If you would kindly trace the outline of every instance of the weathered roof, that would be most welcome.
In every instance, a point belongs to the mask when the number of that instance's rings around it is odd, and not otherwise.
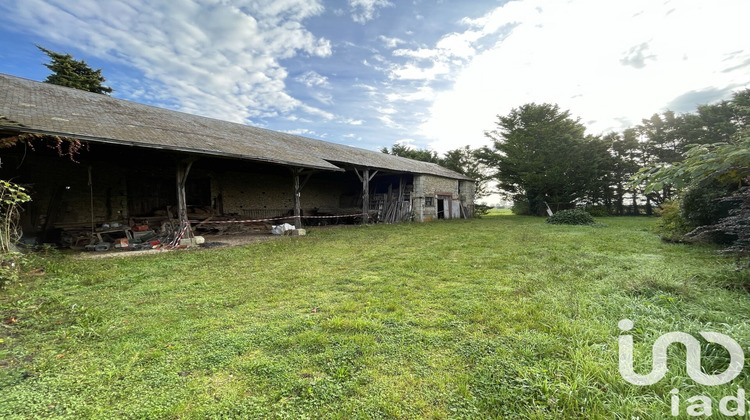
[[[33,81],[0,73],[0,127],[13,131],[59,135],[89,141],[155,148],[275,163],[294,166],[332,170],[339,170],[347,166],[366,167],[398,172],[429,174],[450,178],[465,179],[469,178],[435,164],[413,160],[377,152],[226,121],[188,114],[55,85]]]

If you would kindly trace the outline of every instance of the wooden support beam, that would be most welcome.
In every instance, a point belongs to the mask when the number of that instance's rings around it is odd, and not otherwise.
[[[187,215],[187,207],[185,187],[188,176],[193,163],[198,159],[195,158],[188,159],[182,160],[177,163],[176,175],[178,206],[178,215],[179,223],[178,232],[183,226],[187,225],[185,237],[189,238],[193,236]]]
[[[302,227],[302,218],[299,216],[302,216],[302,204],[300,200],[300,194],[301,194],[303,185],[299,182],[299,176],[302,171],[302,168],[292,168],[292,174],[294,178],[294,227],[298,229]],[[309,179],[311,175],[308,175],[304,182],[307,183],[307,179]]]
[[[316,171],[307,171],[306,174],[305,179],[301,182],[300,187],[300,191],[304,188],[311,177]]]
[[[371,179],[369,175],[369,168],[364,168],[361,177],[362,183],[362,192],[363,206],[362,211],[363,215],[362,224],[367,224],[369,220],[369,182]]]

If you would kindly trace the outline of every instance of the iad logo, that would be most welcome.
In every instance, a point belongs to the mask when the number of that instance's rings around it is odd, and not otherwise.
[[[687,353],[686,363],[688,375],[697,383],[708,386],[722,385],[731,381],[740,374],[744,366],[744,353],[739,344],[729,336],[713,332],[703,332],[699,333],[706,341],[719,344],[728,350],[730,357],[730,364],[722,374],[710,375],[701,372],[701,348],[700,343],[694,336],[681,332],[670,332],[658,337],[653,346],[652,371],[646,375],[641,375],[634,372],[633,365],[633,339],[631,335],[619,335],[619,370],[623,378],[632,384],[642,386],[651,385],[662,379],[668,370],[667,363],[667,348],[674,343],[681,343],[686,347]],[[634,325],[630,319],[623,319],[617,324],[622,331],[630,331]]]
[[[730,363],[726,370],[719,374],[710,375],[703,372],[701,368],[701,346],[699,341],[691,335],[681,332],[669,332],[657,338],[652,349],[652,368],[650,373],[643,375],[634,372],[633,363],[633,336],[624,334],[619,336],[619,370],[622,377],[629,383],[640,386],[645,386],[655,384],[663,378],[668,370],[667,361],[667,348],[674,343],[680,343],[684,345],[687,353],[686,358],[687,373],[693,381],[706,386],[715,386],[725,384],[736,378],[741,372],[744,366],[744,353],[740,345],[732,338],[724,334],[712,332],[702,332],[698,333],[707,341],[721,345],[730,353]],[[745,416],[745,391],[740,388],[736,396],[728,396],[721,399],[719,407],[721,413],[728,416]],[[708,416],[712,415],[711,398],[700,395],[696,395],[686,400],[693,405],[687,406],[686,413],[690,416]],[[680,402],[677,389],[672,389],[671,410],[673,416],[678,416],[680,412]],[[624,332],[630,331],[634,325],[630,319],[624,319],[618,322],[618,327]],[[728,408],[730,403],[737,408]]]

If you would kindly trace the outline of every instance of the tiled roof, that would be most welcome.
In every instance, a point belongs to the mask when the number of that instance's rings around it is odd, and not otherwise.
[[[459,179],[469,178],[435,164],[412,160],[382,153],[255,127],[145,105],[108,96],[0,74],[0,129],[7,131],[49,134],[77,138],[81,140],[188,152],[200,154],[268,162],[292,166],[333,170],[349,167],[370,168],[396,172],[427,174]]]

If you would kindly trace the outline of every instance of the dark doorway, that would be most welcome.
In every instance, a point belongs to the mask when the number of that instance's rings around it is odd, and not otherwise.
[[[437,199],[437,218],[440,219],[444,219],[445,217],[445,211],[444,213],[445,205],[444,207],[445,200],[441,199]]]

